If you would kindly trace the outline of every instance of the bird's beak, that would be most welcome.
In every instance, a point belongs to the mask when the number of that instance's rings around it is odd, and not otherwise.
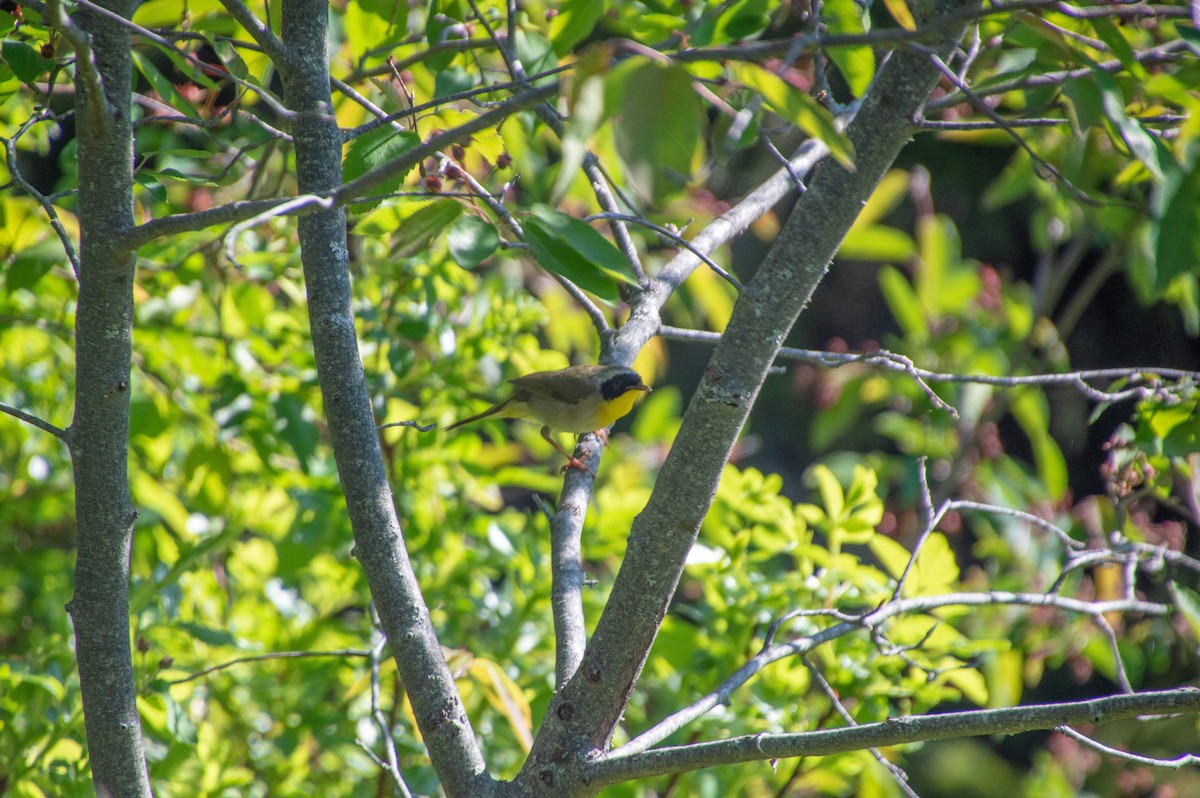
[[[633,387],[634,390],[650,393],[652,389],[649,385],[641,384]]]

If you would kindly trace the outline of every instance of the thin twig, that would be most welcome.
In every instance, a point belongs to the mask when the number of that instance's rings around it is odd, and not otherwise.
[[[821,672],[806,656],[803,661],[818,686],[831,703],[835,710],[849,726],[860,726],[843,704],[836,692]],[[908,783],[908,776],[900,767],[890,761],[875,746],[867,749],[880,765],[887,770],[901,791],[910,798],[921,798]]]
[[[67,443],[69,433],[65,430],[58,427],[38,417],[4,403],[0,403],[0,411],[16,418],[42,430]]]
[[[872,634],[890,619],[901,615],[926,613],[948,607],[1012,606],[1049,607],[1094,618],[1113,612],[1162,616],[1169,613],[1168,606],[1137,600],[1088,601],[1047,594],[1023,594],[1000,591],[973,593],[957,593],[890,600],[874,610],[842,620],[831,626],[784,643],[767,645],[715,689],[686,707],[677,711],[610,753],[613,758],[645,751],[718,706],[727,703],[734,692],[770,664],[785,658],[805,655],[819,646],[854,632],[864,630]],[[832,615],[827,611],[808,611],[813,615]]]
[[[400,771],[397,750],[390,726],[381,709],[380,700],[380,673],[383,651],[387,644],[387,638],[377,630],[379,638],[370,655],[370,690],[371,716],[376,726],[387,757],[386,763],[379,763],[382,768],[391,778],[394,786],[403,798],[412,798],[412,794],[404,780]],[[374,621],[378,626],[378,620],[376,615]]]
[[[395,427],[407,427],[414,428],[423,433],[437,428],[438,423],[423,425],[413,419],[409,421],[391,422],[376,426],[380,430]]]
[[[716,274],[724,279],[740,293],[744,288],[743,284],[734,276],[721,267],[710,258],[677,233],[659,225],[653,223],[642,217],[629,214],[603,212],[587,216],[585,222],[597,219],[613,220],[614,219],[639,225],[653,231],[662,237],[689,251],[712,269]]]
[[[42,109],[29,117],[14,134],[11,138],[0,138],[4,145],[6,163],[12,182],[22,191],[32,198],[41,206],[61,244],[76,276],[79,272],[79,259],[70,235],[66,230],[51,200],[26,180],[20,170],[17,160],[17,141],[37,122],[52,118],[48,109]]]
[[[370,657],[372,652],[368,650],[346,649],[339,650],[311,651],[290,651],[269,653],[236,658],[210,667],[180,679],[168,680],[164,683],[170,686],[186,683],[216,672],[241,664],[253,662],[281,659],[319,658],[326,657]]]
[[[1200,756],[1189,753],[1182,754],[1177,757],[1170,759],[1155,758],[1135,754],[1105,745],[1065,725],[1057,727],[1056,731],[1077,741],[1089,748],[1104,754],[1139,764],[1168,769],[1176,770],[1189,765],[1200,764]]]
[[[455,164],[463,181],[470,187],[477,197],[483,201],[519,239],[524,239],[524,233],[520,224],[507,209],[501,200],[493,195],[460,164]],[[604,336],[611,329],[607,318],[602,310],[577,286],[567,278],[555,272],[547,272],[571,297],[588,316],[600,335]],[[443,155],[444,162],[454,162],[447,156]]]
[[[912,570],[915,566],[921,550],[948,509],[949,505],[945,504],[935,512],[929,485],[926,466],[927,458],[923,456],[918,458],[917,465],[920,487],[920,505],[923,524],[921,532],[913,548],[907,563],[895,586],[890,599],[894,601],[901,597],[904,586]]]
[[[904,373],[925,382],[982,384],[1009,388],[1027,385],[1065,385],[1080,389],[1081,384],[1087,388],[1086,395],[1098,401],[1116,402],[1131,398],[1143,399],[1175,393],[1186,385],[1200,382],[1200,372],[1173,368],[1135,367],[1096,369],[1050,374],[1003,376],[938,372],[914,366],[907,357],[885,350],[854,354],[781,347],[777,357],[833,368],[854,364],[873,365]],[[1138,382],[1158,382],[1163,378],[1181,381],[1178,386],[1138,387],[1118,392],[1098,391],[1082,381],[1099,379],[1114,380],[1122,379]],[[667,339],[716,345],[720,339],[720,333],[686,329],[663,325],[659,329],[659,334]]]
[[[236,256],[236,248],[237,240],[244,231],[250,228],[270,219],[291,214],[302,208],[309,208],[311,213],[319,209],[328,209],[334,206],[334,199],[313,195],[302,195],[291,199],[231,227],[224,237],[223,249],[227,259],[238,269],[243,269]]]
[[[1049,174],[1061,185],[1073,194],[1078,201],[1093,206],[1099,206],[1103,204],[1077,187],[1056,168],[1038,154],[1018,132],[1011,127],[1003,117],[989,106],[931,49],[913,44],[912,47],[925,55],[936,68],[969,99],[976,109],[993,121],[1017,143],[1029,156],[1037,167]]]

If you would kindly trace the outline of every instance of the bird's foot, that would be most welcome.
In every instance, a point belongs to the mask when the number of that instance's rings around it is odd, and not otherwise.
[[[561,473],[565,474],[569,469],[574,468],[578,470],[584,471],[589,474],[595,479],[597,476],[596,472],[581,461],[573,456],[568,456],[568,463],[561,468]]]

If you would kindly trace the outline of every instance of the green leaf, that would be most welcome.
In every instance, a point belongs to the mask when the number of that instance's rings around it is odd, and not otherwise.
[[[219,184],[205,176],[188,174],[172,167],[168,167],[160,170],[143,172],[141,175],[152,180],[159,177],[167,178],[171,180],[185,182],[190,184],[208,186],[216,186]]]
[[[468,215],[456,221],[450,228],[447,239],[450,254],[458,265],[465,269],[473,269],[492,255],[500,244],[500,235],[494,226],[480,217]]]
[[[1059,501],[1066,492],[1068,480],[1066,463],[1061,451],[1049,433],[1049,406],[1044,394],[1040,391],[1028,390],[1014,393],[1011,409],[1012,414],[1028,438],[1032,448],[1036,468],[1050,498],[1055,501]]]
[[[861,97],[870,85],[875,73],[875,59],[873,51],[868,44],[828,48],[827,52],[838,68],[854,96]],[[869,16],[855,0],[828,0],[821,7],[821,17],[831,35],[844,34],[853,35],[866,33]]]
[[[213,48],[224,67],[234,76],[242,80],[250,81],[257,85],[258,81],[251,74],[247,65],[234,45],[227,40],[207,34],[206,39]]]
[[[837,161],[846,169],[854,170],[854,152],[852,143],[844,131],[839,130],[831,113],[817,101],[778,76],[753,63],[743,62],[734,65],[732,69],[735,79],[743,85],[757,92],[770,108],[809,134],[825,143]]]
[[[528,221],[535,219],[551,230],[597,270],[608,278],[636,287],[638,281],[627,259],[607,238],[586,223],[545,205],[534,205],[534,217],[529,217]]]
[[[1156,290],[1163,291],[1181,274],[1200,272],[1200,201],[1200,157],[1188,170],[1180,169],[1172,163],[1168,166],[1164,181],[1154,192],[1151,203],[1154,217],[1149,226],[1149,248],[1154,262],[1154,285]]]
[[[1195,56],[1200,57],[1200,30],[1193,26],[1181,24],[1176,24],[1176,32]]]
[[[1109,73],[1101,69],[1093,62],[1088,62],[1092,69],[1092,76],[1101,92],[1101,104],[1106,117],[1130,152],[1151,174],[1158,182],[1164,178],[1164,164],[1173,163],[1172,156],[1165,146],[1138,121],[1129,117],[1126,110],[1124,97],[1117,83]]]
[[[412,131],[397,131],[388,125],[375,129],[354,140],[349,146],[343,164],[343,180],[349,182],[393,160],[421,143],[420,137]],[[374,187],[379,194],[388,194],[396,191],[415,164],[400,174]],[[351,205],[352,211],[362,213],[379,206],[382,200],[374,200]]]
[[[156,65],[146,55],[134,49],[133,54],[134,62],[138,70],[162,100],[185,116],[195,117],[199,115],[194,106],[178,91],[173,83],[159,71]]]
[[[519,28],[515,37],[517,54],[529,75],[535,75],[554,68],[557,64],[557,58],[551,42],[543,36]],[[556,76],[545,76],[531,81],[534,87],[558,80]]]
[[[558,13],[551,22],[549,33],[554,52],[560,57],[566,55],[579,42],[589,35],[605,12],[605,3],[592,0],[565,0],[558,9]]]
[[[403,203],[403,206],[417,206],[416,210],[403,217],[393,233],[393,255],[400,258],[411,257],[427,249],[430,243],[459,217],[463,211],[463,205],[455,199],[442,198],[431,201],[421,201],[410,203]]]
[[[1103,117],[1103,99],[1101,93],[1093,80],[1088,78],[1067,79],[1062,83],[1063,93],[1070,102],[1070,108],[1073,123],[1077,130],[1081,132],[1097,126]]]
[[[542,268],[564,277],[607,302],[614,303],[620,299],[616,281],[636,284],[623,257],[613,244],[583,222],[544,206],[535,207],[535,214],[523,220],[526,242]]]
[[[0,47],[0,54],[18,79],[25,83],[33,82],[46,75],[55,64],[53,60],[43,58],[38,50],[25,42],[13,40],[4,40]]]
[[[1200,595],[1189,588],[1172,582],[1168,583],[1176,608],[1192,629],[1194,636],[1200,637]]]
[[[819,464],[812,467],[806,475],[806,483],[819,489],[822,499],[822,505],[826,514],[830,519],[835,521],[840,518],[845,508],[845,497],[841,486],[832,472],[828,467]]]
[[[1105,43],[1129,74],[1139,81],[1145,81],[1147,77],[1146,69],[1137,59],[1132,46],[1121,30],[1110,19],[1098,16],[1089,18],[1089,22],[1098,35]]]
[[[763,32],[770,23],[770,14],[773,4],[765,0],[739,0],[721,12],[715,23],[712,39],[713,43],[722,43],[752,38]]]
[[[632,182],[642,194],[658,204],[690,180],[695,157],[702,133],[702,115],[700,101],[693,88],[690,74],[682,66],[665,66],[656,62],[636,62],[611,84],[620,94],[609,103],[618,118],[616,131],[616,145]]]
[[[37,244],[23,249],[16,253],[11,263],[5,271],[5,288],[9,293],[21,289],[32,289],[55,265],[65,265],[67,260],[61,244],[58,239],[43,241]]]
[[[175,628],[204,643],[211,646],[220,646],[241,647],[237,638],[227,630],[215,628],[194,622],[178,621],[174,624]]]
[[[434,0],[430,4],[426,18],[426,40],[430,46],[457,39],[465,39],[470,36],[462,22],[469,12],[463,0]],[[439,72],[449,66],[460,53],[452,49],[433,56],[425,61],[425,65],[434,73]]]
[[[850,228],[838,251],[839,258],[867,261],[886,262],[906,262],[916,254],[916,244],[908,234],[900,230],[882,225],[876,225],[863,228]]]
[[[898,270],[888,265],[880,270],[879,279],[881,290],[893,316],[901,327],[905,335],[915,342],[927,341],[929,337],[928,323],[918,298],[907,278]]]

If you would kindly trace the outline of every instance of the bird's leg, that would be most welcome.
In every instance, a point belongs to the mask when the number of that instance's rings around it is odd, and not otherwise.
[[[592,434],[596,435],[601,441],[604,447],[607,448],[609,445],[609,440],[608,433],[606,429],[600,428],[602,429],[595,430]]]
[[[541,430],[542,437],[548,442],[568,460],[568,464],[561,469],[564,473],[569,468],[574,468],[588,472],[594,479],[597,476],[595,472],[565,449],[555,440],[551,437],[549,427],[543,426]]]

